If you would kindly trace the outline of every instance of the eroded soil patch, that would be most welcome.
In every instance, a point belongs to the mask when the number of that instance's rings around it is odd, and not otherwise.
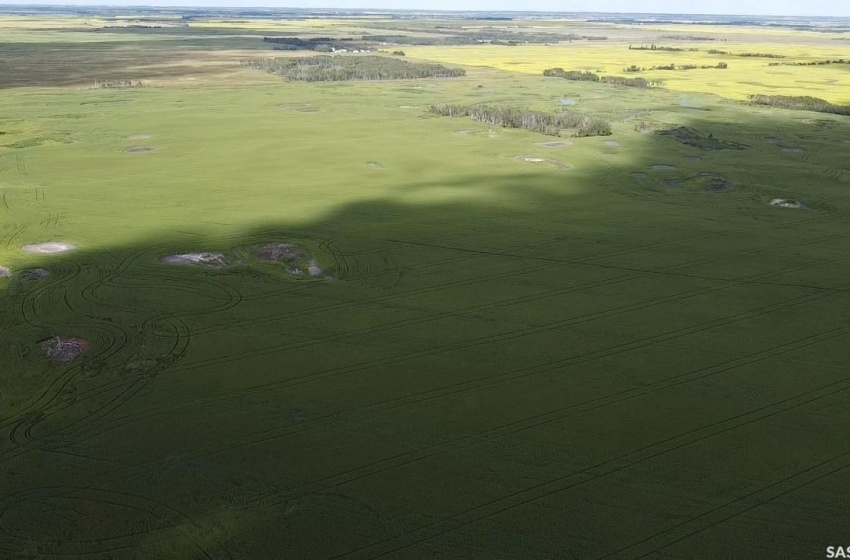
[[[72,251],[75,247],[73,244],[61,242],[46,242],[48,243],[32,244],[25,245],[21,247],[24,252],[34,254],[54,254]]]
[[[47,358],[56,363],[66,363],[73,360],[90,349],[90,343],[86,340],[81,338],[65,337],[56,336],[39,342],[42,350]]]
[[[801,202],[797,200],[793,199],[788,199],[779,198],[770,200],[770,205],[776,207],[795,209],[806,209],[805,205]]]
[[[161,258],[160,262],[164,264],[184,266],[200,266],[216,268],[223,268],[227,266],[227,262],[223,254],[212,252],[202,252],[198,253],[189,253],[169,255]]]

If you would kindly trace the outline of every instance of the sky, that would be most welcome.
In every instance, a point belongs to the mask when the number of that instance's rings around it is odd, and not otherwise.
[[[394,0],[182,0],[0,0],[0,4],[110,5],[273,7],[405,9],[517,11],[606,12],[752,15],[837,16],[850,16],[850,1],[846,0]]]

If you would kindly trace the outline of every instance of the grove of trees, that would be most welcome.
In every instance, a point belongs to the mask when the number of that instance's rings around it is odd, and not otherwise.
[[[374,80],[397,79],[412,79],[442,77],[460,77],[466,74],[465,70],[458,68],[451,68],[438,64],[413,63],[395,58],[376,56],[321,56],[254,59],[243,61],[244,65],[278,75],[288,81],[318,82],[324,81]]]
[[[850,116],[850,107],[847,106],[835,105],[825,100],[819,98],[808,96],[795,96],[761,95],[750,95],[750,101],[755,104],[794,110],[806,110],[818,112]]]
[[[542,75],[552,77],[559,77],[570,80],[577,81],[590,81],[631,87],[648,88],[659,83],[657,82],[651,82],[643,78],[628,78],[616,76],[600,76],[592,72],[586,71],[566,71],[561,68],[545,69]]]
[[[504,107],[484,105],[466,106],[456,105],[430,106],[428,112],[449,117],[468,117],[475,121],[505,128],[523,129],[551,136],[570,136],[574,137],[597,136],[607,136],[613,134],[610,123],[600,118],[589,115],[566,111],[550,113],[508,106]]]

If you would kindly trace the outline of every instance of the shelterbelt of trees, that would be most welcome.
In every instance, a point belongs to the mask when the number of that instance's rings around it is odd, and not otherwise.
[[[805,110],[833,114],[845,115],[850,116],[850,107],[847,106],[835,105],[825,100],[819,98],[808,96],[792,96],[760,95],[750,95],[750,101],[755,104],[794,110]]]
[[[591,81],[632,87],[645,88],[660,84],[660,82],[651,82],[643,78],[628,78],[616,76],[600,76],[592,72],[584,71],[566,71],[560,67],[544,70],[543,75],[550,77],[558,77],[575,81]]]
[[[278,75],[288,81],[314,82],[329,81],[371,80],[437,78],[461,77],[467,73],[464,69],[447,67],[439,64],[421,63],[413,63],[395,58],[379,56],[322,56],[254,59],[243,62],[244,65]]]
[[[484,105],[466,106],[456,105],[430,106],[428,112],[449,117],[468,117],[473,120],[504,128],[523,129],[551,136],[570,136],[574,137],[597,136],[607,136],[613,134],[610,123],[600,118],[580,113],[565,111],[550,113],[508,106],[504,107]]]

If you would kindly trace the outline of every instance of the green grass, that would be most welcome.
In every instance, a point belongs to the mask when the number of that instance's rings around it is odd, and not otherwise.
[[[120,90],[6,89],[0,107],[0,130],[17,130],[0,150],[0,264],[15,271],[40,265],[54,274],[39,283],[0,279],[0,556],[12,558],[359,558],[630,558],[813,558],[846,535],[846,515],[838,504],[847,486],[846,408],[850,289],[845,118],[751,107],[704,95],[699,112],[681,106],[678,92],[644,91],[470,68],[469,76],[452,80],[333,84],[233,83]],[[579,99],[576,109],[614,120],[613,137],[571,139],[571,148],[540,148],[550,138],[519,130],[495,130],[471,121],[426,117],[428,104],[516,103],[553,111],[564,97]],[[297,279],[246,258],[253,246],[280,239],[310,250],[333,280]],[[705,151],[635,131],[641,121],[688,127],[753,149]],[[168,267],[156,261],[171,252],[216,251],[248,261],[226,270]],[[66,366],[47,363],[36,342],[58,334],[92,341],[91,352]],[[665,180],[694,178],[700,171],[722,174],[734,187],[722,194],[670,188]],[[49,257],[26,255],[20,245],[47,241],[73,241],[77,252]],[[554,159],[572,165],[566,172],[517,162],[517,155]],[[798,212],[768,205],[777,197],[800,199],[810,209]],[[151,153],[126,154],[131,146],[155,146]],[[68,138],[72,142],[33,144],[39,138]],[[803,155],[782,155],[781,146],[802,148]]]

